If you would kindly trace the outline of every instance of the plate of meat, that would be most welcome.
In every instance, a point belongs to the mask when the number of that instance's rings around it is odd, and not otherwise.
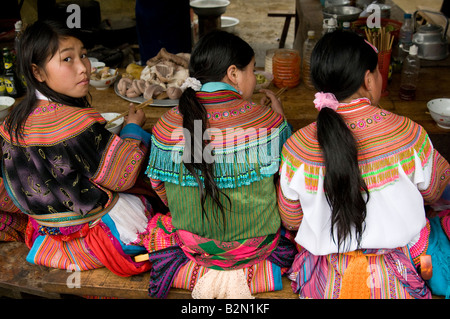
[[[190,53],[182,53],[174,54],[170,53],[163,47],[157,55],[151,58],[146,62],[145,66],[132,63],[128,65],[125,72],[115,84],[114,87],[116,94],[128,101],[136,103],[141,103],[149,99],[155,100],[152,106],[171,107],[176,106],[182,93],[181,86],[189,75],[188,65],[190,57]]]
[[[130,97],[125,94],[120,93],[118,88],[120,80],[114,83],[114,90],[117,95],[127,101],[139,104],[144,102],[147,100],[144,96],[143,94],[136,96]],[[179,100],[177,99],[171,99],[167,98],[161,99],[155,98],[153,104],[152,102],[151,106],[164,107],[173,107],[178,105]]]

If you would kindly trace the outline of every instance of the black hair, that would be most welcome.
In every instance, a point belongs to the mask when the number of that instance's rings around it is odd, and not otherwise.
[[[335,242],[334,232],[337,231],[337,249],[345,248],[346,238],[352,238],[352,228],[354,227],[358,248],[360,246],[367,210],[366,206],[369,199],[369,192],[359,169],[357,143],[352,133],[340,115],[330,108],[321,108],[317,118],[317,138],[323,154],[325,163],[324,189],[326,198],[332,210],[331,223],[331,235]],[[363,38],[355,33],[346,31],[337,31],[324,35],[318,42],[314,48],[311,57],[311,75],[315,88],[319,91],[334,94],[339,102],[353,95],[363,85],[366,71],[374,72],[377,66],[378,60],[377,53]]]
[[[234,64],[238,69],[243,70],[249,64],[254,56],[254,52],[250,45],[239,37],[231,33],[220,30],[216,30],[210,32],[202,37],[195,46],[192,52],[189,64],[189,73],[191,77],[195,78],[203,84],[210,82],[220,82],[226,76],[228,67]],[[205,161],[202,155],[201,162],[193,157],[196,151],[191,151],[191,154],[185,154],[183,160],[183,164],[196,179],[199,186],[202,208],[202,220],[205,216],[209,220],[208,214],[205,212],[204,205],[208,196],[212,199],[216,207],[220,210],[224,227],[225,227],[225,219],[224,206],[221,200],[221,195],[223,195],[230,201],[228,197],[222,192],[216,184],[214,178],[214,162]],[[202,130],[202,138],[205,131],[209,126],[206,109],[199,101],[196,96],[196,92],[191,88],[187,88],[180,97],[179,104],[179,110],[183,117],[183,127],[189,131],[190,135],[190,141],[185,136],[185,143],[191,143],[191,150],[200,149],[202,154],[209,141],[203,139],[199,140],[194,137],[194,121],[201,120]],[[217,218],[217,210],[214,210],[213,217]],[[203,183],[201,182],[200,174],[203,179]]]
[[[39,82],[33,74],[32,64],[36,65],[40,68],[44,68],[47,62],[57,51],[59,47],[59,40],[62,38],[73,37],[81,39],[76,29],[70,29],[58,22],[54,21],[41,21],[39,20],[26,28],[23,33],[20,39],[20,43],[17,54],[18,70],[19,74],[23,75],[26,85],[26,96],[18,105],[13,108],[5,121],[6,127],[10,135],[12,141],[14,135],[17,141],[23,132],[23,127],[29,115],[33,110],[36,104],[37,100],[35,92],[37,90],[52,101],[58,103],[79,107],[90,107],[90,103],[88,97],[74,98],[54,91],[44,82]]]

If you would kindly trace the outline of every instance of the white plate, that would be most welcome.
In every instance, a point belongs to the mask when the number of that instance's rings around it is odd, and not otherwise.
[[[151,106],[162,107],[173,107],[178,105],[179,100],[177,99],[167,99],[159,100],[155,99]],[[118,90],[118,84],[119,80],[117,80],[114,84],[114,90],[117,95],[127,101],[140,104],[141,103],[145,102],[146,100],[142,95],[137,97],[131,98],[120,94]]]

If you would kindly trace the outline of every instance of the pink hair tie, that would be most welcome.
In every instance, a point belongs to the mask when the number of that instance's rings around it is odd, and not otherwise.
[[[316,109],[320,110],[319,111],[323,108],[328,108],[333,109],[335,112],[339,106],[339,102],[334,95],[334,94],[330,93],[318,92],[315,95],[315,100],[313,101],[315,105]]]
[[[379,53],[378,50],[373,44],[368,41],[369,40],[364,39],[365,42],[370,46],[371,46],[374,51],[378,54]]]

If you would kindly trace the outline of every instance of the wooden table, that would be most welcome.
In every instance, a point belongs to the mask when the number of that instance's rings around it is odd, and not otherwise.
[[[444,97],[450,98],[450,66],[442,66],[438,67],[428,66],[421,68],[420,74],[420,84],[414,101],[404,101],[399,98],[399,86],[400,74],[394,73],[388,86],[389,94],[381,99],[380,106],[387,110],[400,115],[407,116],[424,127],[429,134],[436,148],[448,159],[450,159],[450,130],[439,128],[429,114],[426,105],[429,100]],[[281,97],[287,119],[293,125],[294,131],[316,120],[317,112],[313,104],[315,91],[309,89],[302,83],[295,88],[287,90]],[[106,90],[97,90],[91,86],[92,106],[102,112],[122,112],[126,111],[130,102],[116,95],[112,87]],[[157,121],[169,108],[165,107],[160,107],[150,106],[144,109],[148,120],[143,128],[151,132],[153,126]],[[255,94],[253,100],[258,103],[263,95]],[[268,87],[275,92],[279,90],[272,84]]]

